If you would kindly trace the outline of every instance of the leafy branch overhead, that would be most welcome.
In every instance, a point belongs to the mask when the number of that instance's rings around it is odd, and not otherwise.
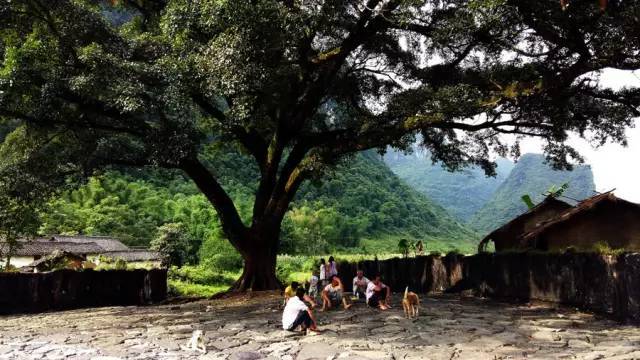
[[[69,1],[16,0],[0,3],[0,121],[13,129],[2,144],[0,171],[12,193],[25,198],[39,198],[64,187],[75,186],[96,171],[115,166],[152,166],[181,170],[192,179],[217,210],[226,235],[248,262],[272,267],[256,260],[256,243],[264,244],[261,254],[275,261],[279,229],[284,215],[303,180],[320,177],[347,155],[367,149],[407,148],[419,135],[434,159],[455,170],[467,165],[478,165],[491,175],[496,165],[488,158],[492,150],[502,155],[519,153],[518,143],[505,142],[504,135],[539,137],[546,142],[545,153],[558,167],[569,167],[571,159],[580,160],[579,154],[565,143],[569,132],[576,132],[598,145],[610,140],[625,143],[625,130],[639,114],[640,89],[609,90],[599,85],[598,73],[607,67],[630,71],[640,68],[639,5],[633,1],[609,1],[604,12],[594,0],[574,0],[563,10],[557,1],[491,0],[418,1],[414,0],[261,0]],[[200,156],[204,148],[214,149],[233,145],[252,157],[261,172],[250,223],[244,223],[213,165]]]

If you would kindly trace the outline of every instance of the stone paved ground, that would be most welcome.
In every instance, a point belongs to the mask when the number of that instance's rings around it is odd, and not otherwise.
[[[480,300],[446,296],[424,298],[421,317],[415,321],[404,320],[397,300],[394,309],[383,313],[369,309],[358,303],[351,311],[335,311],[319,314],[320,326],[326,331],[320,335],[300,336],[280,330],[279,300],[273,295],[263,295],[252,299],[242,298],[195,302],[178,305],[99,308],[24,316],[0,317],[0,359],[260,359],[524,359],[640,359],[640,328],[619,325],[614,322],[565,308],[555,309],[542,305],[516,306]],[[194,328],[206,331],[208,353],[203,355],[182,350],[180,346],[186,344]]]

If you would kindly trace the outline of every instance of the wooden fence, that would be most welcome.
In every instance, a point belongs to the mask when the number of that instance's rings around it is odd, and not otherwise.
[[[403,291],[407,285],[413,291],[421,293],[466,291],[474,295],[512,301],[540,300],[570,305],[585,310],[609,315],[624,321],[640,322],[640,253],[609,255],[590,253],[566,253],[562,254],[540,253],[488,253],[469,256],[453,255],[442,257],[430,256],[402,259],[397,258],[383,261],[366,261],[358,263],[340,263],[339,267],[342,280],[348,288],[357,269],[363,270],[368,278],[380,273],[385,282],[391,285],[395,291]]]
[[[25,313],[88,307],[126,305],[141,305],[159,302],[167,298],[167,270],[120,270],[98,271],[77,271],[65,270],[43,273],[0,273],[0,314]]]

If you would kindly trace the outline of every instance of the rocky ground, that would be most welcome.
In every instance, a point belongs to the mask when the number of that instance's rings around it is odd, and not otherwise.
[[[367,309],[362,303],[347,311],[334,311],[319,314],[320,327],[326,331],[319,335],[301,336],[280,330],[279,296],[263,294],[258,296],[194,302],[177,305],[99,308],[33,315],[0,317],[0,359],[316,359],[624,359],[640,359],[640,328],[622,325],[567,308],[554,308],[544,305],[511,305],[476,299],[451,296],[424,297],[421,315],[416,321],[404,320],[398,300],[392,310],[383,312]],[[201,354],[181,349],[196,329],[204,330],[207,341],[207,354]]]

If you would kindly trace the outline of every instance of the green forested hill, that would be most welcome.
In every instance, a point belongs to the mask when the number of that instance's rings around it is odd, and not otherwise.
[[[496,190],[506,178],[514,165],[511,161],[502,158],[498,159],[497,177],[487,177],[483,170],[474,167],[458,172],[449,172],[439,164],[433,164],[427,152],[416,151],[411,154],[404,154],[399,152],[391,151],[385,154],[384,160],[394,173],[412,187],[422,193],[462,221],[467,221],[490,200]]]
[[[515,165],[507,159],[498,159],[497,177],[489,178],[479,169],[473,168],[453,173],[447,171],[438,164],[433,165],[427,153],[418,151],[411,154],[406,154],[390,151],[385,155],[384,160],[396,175],[414,188],[446,209],[462,221],[468,222],[471,227],[483,233],[488,232],[528,209],[521,199],[522,195],[529,194],[535,202],[542,200],[542,194],[553,185],[560,185],[568,181],[569,188],[565,195],[575,199],[581,199],[591,196],[595,187],[590,166],[578,166],[572,171],[555,171],[544,163],[544,156],[539,154],[524,154]]]
[[[477,235],[448,215],[446,211],[406,185],[394,175],[375,154],[365,153],[356,156],[343,166],[339,166],[335,172],[318,187],[309,183],[304,185],[286,218],[283,227],[281,253],[315,253],[342,250],[362,251],[363,243],[369,250],[395,250],[398,238],[423,239],[431,249],[437,244],[441,250],[457,248],[467,250],[472,249]],[[194,248],[200,248],[201,257],[210,257],[230,250],[230,246],[224,241],[215,212],[211,206],[190,181],[175,173],[156,171],[137,171],[119,172],[113,171],[91,179],[86,186],[55,199],[44,215],[42,233],[78,233],[120,236],[133,245],[147,245],[159,225],[172,222],[183,223],[197,243]],[[218,151],[210,160],[220,175],[222,183],[235,200],[241,214],[247,221],[251,212],[253,188],[255,189],[256,169],[247,159],[235,153]]]
[[[359,154],[348,166],[343,166],[318,189],[309,184],[301,191],[299,201],[320,203],[331,206],[344,216],[346,221],[357,223],[364,230],[360,233],[365,237],[378,239],[394,235],[398,238],[403,237],[410,239],[424,239],[431,248],[470,250],[475,245],[476,234],[456,220],[443,208],[413,189],[395,175],[374,152]],[[372,247],[376,247],[375,241],[366,241]],[[391,246],[395,251],[397,241],[393,241]],[[434,242],[441,245],[434,247]]]
[[[586,198],[594,194],[595,186],[590,166],[576,166],[573,171],[555,171],[544,163],[544,156],[539,154],[525,154],[520,159],[509,175],[496,191],[491,200],[484,205],[473,217],[470,221],[470,225],[483,233],[488,232],[527,210],[526,206],[521,199],[521,195],[530,194],[535,204],[543,199],[543,193],[553,185],[569,184],[568,190],[564,193],[567,197],[579,200]],[[568,198],[563,200],[571,202]]]

